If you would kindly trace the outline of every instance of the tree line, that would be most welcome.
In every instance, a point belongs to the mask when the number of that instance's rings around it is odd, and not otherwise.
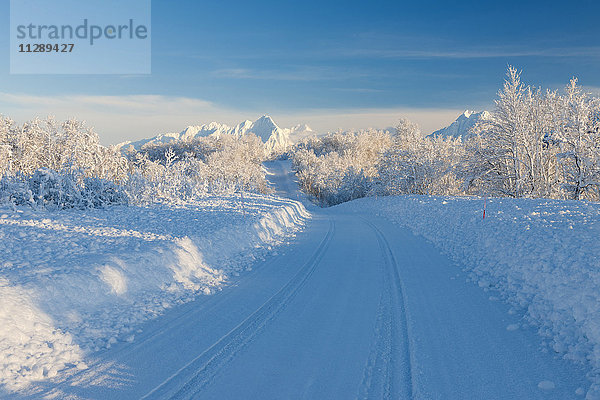
[[[537,88],[523,83],[519,71],[510,66],[503,87],[498,93],[494,108],[489,118],[481,119],[466,138],[424,136],[417,125],[403,118],[393,133],[372,130],[332,134],[323,138],[312,138],[298,144],[292,154],[293,163],[303,189],[322,205],[332,205],[364,196],[412,194],[431,195],[483,195],[490,196],[600,200],[600,99],[585,93],[577,84],[577,79],[573,78],[562,92]]]
[[[510,66],[490,116],[480,120],[466,138],[424,136],[417,125],[405,119],[401,119],[393,133],[371,129],[358,132],[336,132],[323,137],[308,138],[295,145],[289,152],[302,189],[324,207],[366,196],[414,194],[429,195],[472,195],[600,200],[600,99],[584,92],[573,78],[563,91],[544,90],[522,83],[519,71]],[[148,144],[138,151],[134,150],[123,153],[115,147],[102,146],[96,133],[82,122],[75,120],[59,122],[52,118],[33,120],[20,125],[8,118],[0,116],[0,203],[51,208],[76,208],[102,207],[113,204],[183,203],[204,196],[245,191],[264,193],[269,191],[262,164],[266,157],[263,143],[255,135],[206,137],[166,144]]]
[[[130,151],[124,154],[114,146],[107,147],[100,144],[98,135],[81,121],[73,120],[59,122],[52,118],[31,120],[21,125],[6,117],[0,117],[0,204],[26,205],[51,209],[103,207],[116,204],[182,203],[206,196],[217,194],[230,194],[240,190],[265,193],[268,189],[261,163],[265,155],[263,143],[256,136],[250,135],[239,138],[229,135],[193,139],[185,142],[167,144],[147,145],[139,151]]]

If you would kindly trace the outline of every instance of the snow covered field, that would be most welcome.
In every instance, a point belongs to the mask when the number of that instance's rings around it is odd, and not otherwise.
[[[598,243],[600,236],[600,204],[586,202],[519,199],[488,199],[485,220],[483,216],[484,199],[476,198],[404,196],[398,197],[366,198],[343,204],[334,208],[359,213],[369,212],[409,228],[416,234],[423,236],[462,266],[472,279],[485,290],[489,290],[491,300],[505,299],[513,306],[511,313],[522,316],[521,323],[508,326],[509,331],[523,326],[534,326],[544,338],[545,351],[552,351],[590,366],[590,376],[596,383],[589,394],[593,399],[599,396],[598,386],[600,369],[600,247]]]
[[[582,202],[488,199],[486,220],[482,220],[483,200],[476,198],[410,196],[361,199],[330,208],[320,208],[288,199],[302,199],[289,162],[276,161],[265,164],[268,180],[280,197],[245,195],[243,211],[240,197],[212,197],[188,207],[114,208],[103,210],[53,212],[1,209],[2,263],[0,293],[0,335],[1,397],[124,399],[136,398],[271,399],[287,398],[558,399],[597,398],[599,353],[598,236],[600,205]]]
[[[45,212],[22,208],[0,208],[0,384],[10,391],[23,388],[33,381],[51,378],[64,369],[86,369],[86,355],[107,348],[119,341],[133,342],[142,322],[164,313],[169,308],[188,301],[201,294],[211,294],[228,284],[228,277],[238,275],[301,229],[310,214],[299,202],[274,197],[246,194],[242,205],[240,197],[221,197],[207,198],[187,207],[114,207],[103,210]]]

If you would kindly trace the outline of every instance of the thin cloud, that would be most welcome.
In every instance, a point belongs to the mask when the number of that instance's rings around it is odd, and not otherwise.
[[[385,91],[380,89],[366,88],[333,88],[332,90],[344,92],[361,93],[381,93]]]
[[[600,58],[600,47],[564,48],[532,49],[498,48],[488,48],[477,49],[433,50],[409,49],[376,49],[368,48],[344,50],[339,53],[341,56],[350,57],[365,57],[411,59],[466,59],[520,57],[552,57],[556,58],[573,57],[589,57]]]
[[[367,74],[359,72],[343,70],[343,71],[338,68],[324,67],[291,67],[289,68],[283,67],[277,70],[252,69],[240,68],[233,68],[219,69],[212,72],[212,75],[219,78],[242,79],[262,80],[297,81],[313,81],[336,80],[343,80],[368,76]]]
[[[0,93],[0,104],[7,106],[23,106],[31,108],[64,110],[65,109],[95,109],[101,111],[107,111],[126,114],[132,112],[148,114],[153,114],[158,111],[163,112],[167,111],[176,113],[182,110],[186,112],[190,109],[210,109],[215,106],[210,102],[203,100],[181,97],[176,97],[157,95],[96,96],[79,95],[45,96],[4,93]]]
[[[5,93],[0,93],[0,113],[12,118],[21,123],[36,117],[43,118],[50,115],[62,120],[70,118],[75,118],[87,121],[88,125],[94,127],[104,144],[111,144],[148,137],[167,132],[178,131],[189,125],[215,120],[227,123],[238,123],[233,117],[235,112],[201,99],[155,95],[105,96],[73,95],[51,96]]]

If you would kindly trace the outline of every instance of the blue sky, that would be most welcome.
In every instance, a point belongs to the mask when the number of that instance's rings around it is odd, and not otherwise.
[[[163,131],[179,131],[187,125],[216,120],[232,124],[268,113],[282,126],[305,122],[319,131],[393,125],[402,115],[421,123],[425,132],[449,123],[461,110],[491,108],[508,64],[522,69],[524,81],[546,88],[560,88],[574,75],[592,92],[600,89],[600,32],[598,28],[599,3],[593,0],[529,2],[505,1],[500,2],[304,1],[152,1],[152,74],[135,76],[107,75],[9,75],[9,0],[0,0],[0,25],[4,32],[0,37],[0,113],[21,120],[38,115],[53,114],[60,118],[73,116],[85,119],[96,128],[105,143],[152,136]]]

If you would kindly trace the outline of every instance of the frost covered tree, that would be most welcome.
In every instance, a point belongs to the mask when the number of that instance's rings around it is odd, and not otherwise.
[[[14,130],[14,123],[11,119],[4,117],[0,115],[0,178],[6,174],[10,172],[11,168],[12,152],[12,147],[10,144],[12,134]]]
[[[66,168],[81,169],[85,176],[105,179],[118,180],[124,178],[127,173],[127,161],[116,149],[104,147],[100,144],[98,135],[90,128],[86,127],[85,123],[75,120],[70,120],[60,123],[50,117],[44,120],[36,119],[27,122],[20,126],[15,125],[13,121],[7,118],[0,118],[0,146],[3,156],[3,164],[8,173],[18,173],[30,175],[40,168],[46,168],[56,171]]]
[[[594,199],[599,199],[600,175],[600,101],[582,92],[581,88],[577,86],[577,79],[573,78],[566,87],[564,96],[555,96],[554,128],[552,138],[561,151],[557,154],[561,175],[561,183],[569,198],[578,200],[583,197]]]
[[[444,194],[448,195],[460,193],[460,183],[458,179],[457,166],[464,158],[462,140],[450,137],[423,137],[419,126],[408,120],[402,118],[396,128],[396,133],[393,146],[385,153],[379,165],[379,178],[377,182],[377,193],[392,195],[405,194]]]
[[[130,152],[128,156],[135,166],[135,173],[128,184],[131,189],[131,196],[146,202],[153,201],[182,202],[209,194],[225,194],[243,191],[265,193],[269,191],[262,165],[265,156],[264,147],[260,139],[252,134],[239,137],[227,133],[218,137],[213,136],[197,138],[187,141],[164,144],[152,144],[144,146],[139,152]]]
[[[471,148],[474,153],[475,164],[471,170],[476,174],[471,177],[470,182],[482,186],[499,194],[514,197],[552,197],[556,179],[556,158],[555,149],[550,142],[552,131],[552,102],[537,89],[524,85],[520,79],[520,73],[514,67],[509,67],[503,89],[499,91],[495,109],[490,118],[479,122],[474,128],[474,133],[480,135]]]
[[[417,125],[407,120],[400,120],[391,143],[380,140],[373,136],[338,132],[323,138],[312,138],[297,146],[293,159],[302,188],[324,204],[333,204],[367,194],[397,195],[406,194],[439,195],[481,194],[498,196],[546,198],[600,199],[600,100],[583,93],[573,79],[562,95],[556,91],[545,91],[522,83],[519,71],[509,66],[503,88],[499,91],[495,109],[488,118],[480,120],[472,131],[473,135],[465,140],[449,137],[423,137]]]
[[[580,198],[599,199],[600,168],[599,159],[600,127],[599,123],[600,105],[598,99],[585,94],[577,85],[577,80],[573,78],[562,95],[555,91],[542,92],[520,82],[520,73],[510,66],[503,89],[499,93],[495,109],[489,120],[481,121],[473,130],[478,135],[467,142],[467,151],[470,155],[465,168],[465,180],[470,192],[509,196],[514,197]]]
[[[332,205],[351,200],[368,195],[372,184],[377,179],[378,171],[377,167],[383,154],[391,145],[392,140],[388,132],[370,129],[358,132],[337,132],[321,138],[309,138],[297,145],[292,157],[293,164],[297,174],[301,188],[315,199],[322,205]]]
[[[112,202],[123,204],[127,202],[119,183],[125,178],[128,172],[128,162],[117,150],[100,146],[98,136],[82,122],[71,120],[61,123],[50,117],[44,120],[34,119],[19,126],[7,118],[0,118],[0,195],[1,201],[51,208],[62,208],[77,207],[81,208],[105,206]]]
[[[406,119],[401,119],[396,127],[396,132],[393,139],[393,143],[389,150],[385,152],[378,166],[379,172],[379,178],[377,182],[381,187],[379,191],[383,194],[395,195],[409,193],[419,193],[422,191],[417,187],[423,183],[421,177],[422,167],[417,163],[416,156],[419,151],[419,147],[420,143],[423,139],[420,129],[417,125]]]

